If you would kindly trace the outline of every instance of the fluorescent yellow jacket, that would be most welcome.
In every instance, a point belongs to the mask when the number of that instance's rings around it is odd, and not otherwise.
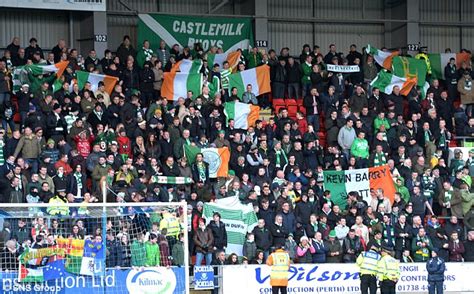
[[[48,214],[53,215],[62,215],[64,216],[69,215],[69,208],[59,204],[65,204],[66,202],[58,196],[56,195],[49,200],[49,204],[52,204],[56,206],[51,206],[47,208],[47,210]]]
[[[378,271],[378,262],[379,262],[381,258],[380,254],[375,251],[371,250],[370,251],[366,251],[360,254],[357,259],[356,262],[360,270],[360,275],[377,275]]]
[[[160,222],[160,231],[164,228],[168,229],[167,230],[167,235],[165,236],[172,236],[176,238],[177,238],[180,232],[180,223],[178,219],[169,213],[168,213],[163,216],[163,218]]]
[[[290,264],[290,258],[287,252],[281,249],[278,249],[268,257],[266,263],[271,267],[270,282],[271,286],[288,286],[288,272]]]
[[[399,279],[400,277],[399,261],[389,255],[387,255],[382,257],[378,263],[378,271],[377,278],[381,281],[388,280],[395,281]]]

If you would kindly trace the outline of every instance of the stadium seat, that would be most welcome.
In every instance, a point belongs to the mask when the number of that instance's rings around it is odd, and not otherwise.
[[[297,113],[299,107],[297,101],[294,99],[286,99],[285,102],[286,102],[286,106],[288,110],[288,115],[293,118],[296,117],[296,113]]]

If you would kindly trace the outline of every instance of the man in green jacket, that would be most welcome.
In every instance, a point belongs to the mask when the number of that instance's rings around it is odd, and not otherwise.
[[[468,188],[468,185],[464,183],[462,184],[461,185],[461,190],[460,188],[461,193],[462,203],[462,211],[464,217],[473,207],[474,205],[474,193],[471,193]]]
[[[152,235],[151,233],[149,239],[150,240],[145,243],[146,256],[146,261],[145,266],[160,266],[160,254],[159,247],[158,242],[157,244],[158,239],[157,235],[152,233]]]
[[[179,266],[183,266],[185,264],[184,255],[184,237],[183,233],[180,233],[179,237],[179,241],[175,244],[173,245],[172,249],[173,265]]]
[[[412,255],[415,263],[416,262],[424,262],[428,261],[431,255],[431,251],[433,250],[433,245],[431,240],[426,234],[426,232],[424,228],[420,228],[418,233],[412,240]]]
[[[146,265],[146,260],[147,254],[145,242],[145,236],[142,232],[138,237],[139,238],[135,239],[130,248],[131,252],[131,265],[134,266],[141,267]]]
[[[351,146],[351,155],[355,157],[357,162],[356,167],[359,168],[367,168],[368,166],[369,150],[369,146],[368,142],[365,138],[365,133],[364,131],[360,131],[357,137],[353,142]]]
[[[302,92],[303,96],[304,97],[310,93],[311,85],[312,62],[312,57],[311,55],[307,55],[304,63],[301,66],[302,78],[303,94]]]

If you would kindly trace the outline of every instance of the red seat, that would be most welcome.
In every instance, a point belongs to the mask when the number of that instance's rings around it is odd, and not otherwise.
[[[272,105],[286,105],[285,100],[280,98],[274,98],[272,101]]]
[[[286,99],[285,102],[288,108],[290,106],[294,106],[298,107],[299,106],[296,100],[294,99]]]

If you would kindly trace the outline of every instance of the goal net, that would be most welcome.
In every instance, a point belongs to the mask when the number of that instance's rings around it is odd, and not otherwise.
[[[53,204],[0,204],[0,293],[130,293],[134,294],[151,293],[189,293],[189,268],[188,243],[186,231],[188,221],[186,203],[125,203]]]

